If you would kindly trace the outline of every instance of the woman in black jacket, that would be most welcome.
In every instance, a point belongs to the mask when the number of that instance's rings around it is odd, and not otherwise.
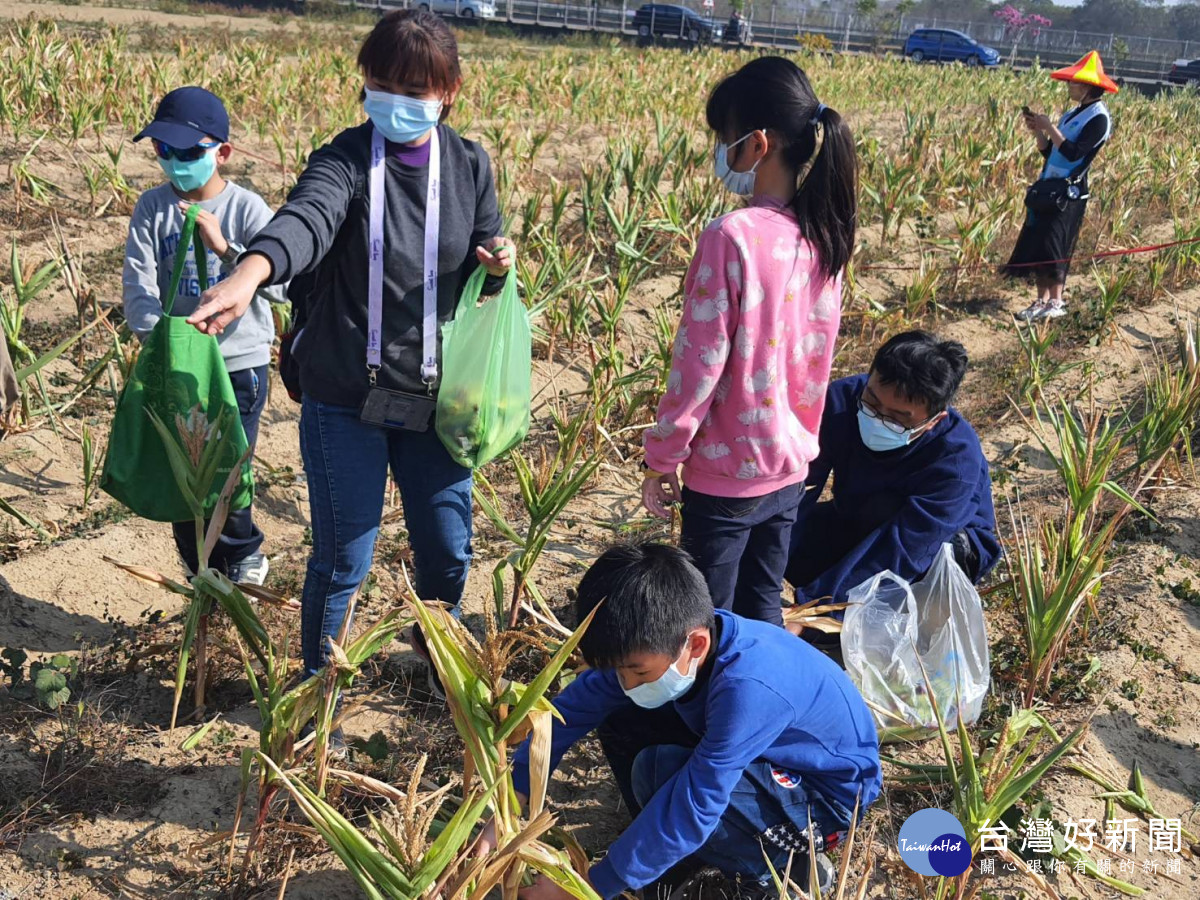
[[[1087,170],[1112,131],[1111,117],[1101,98],[1108,92],[1117,92],[1117,86],[1105,75],[1098,52],[1092,51],[1075,65],[1052,73],[1052,78],[1068,82],[1069,98],[1079,105],[1063,115],[1056,126],[1048,117],[1025,108],[1022,121],[1036,137],[1038,148],[1045,159],[1039,179],[1027,195],[1027,217],[1005,271],[1007,275],[1036,279],[1038,299],[1016,317],[1024,321],[1037,321],[1066,315],[1063,293],[1069,268],[1068,260],[1074,252],[1088,197]]]
[[[471,557],[472,473],[454,462],[439,440],[431,419],[440,373],[440,330],[453,315],[465,281],[479,264],[487,268],[486,294],[498,291],[514,262],[510,242],[498,236],[502,227],[489,160],[482,147],[457,135],[444,121],[462,84],[455,38],[441,19],[425,11],[396,11],[379,20],[357,56],[365,78],[364,105],[369,121],[347,130],[313,154],[286,203],[253,241],[230,277],[207,292],[190,321],[205,333],[219,333],[243,313],[257,288],[309,273],[312,287],[305,305],[305,326],[292,345],[303,392],[300,436],[311,509],[313,544],[303,594],[302,639],[305,673],[314,674],[325,662],[328,638],[338,633],[350,600],[370,569],[389,469],[401,492],[419,596],[459,606]]]

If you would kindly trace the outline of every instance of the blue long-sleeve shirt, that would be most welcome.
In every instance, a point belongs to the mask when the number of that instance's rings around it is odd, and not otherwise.
[[[798,587],[807,598],[833,597],[835,601],[844,600],[848,591],[886,569],[912,582],[927,572],[942,544],[953,540],[955,533],[964,531],[978,553],[981,577],[994,566],[1002,551],[997,539],[989,467],[974,429],[952,406],[945,420],[906,448],[885,452],[870,451],[862,442],[857,423],[857,404],[868,378],[867,374],[834,381],[829,387],[820,432],[820,454],[810,467],[795,532],[802,531],[805,516],[814,508],[832,472],[832,493],[839,526],[850,535],[829,535],[830,542],[852,547],[810,583]],[[796,547],[792,553],[817,552],[819,548]]]
[[[751,763],[761,759],[800,776],[807,788],[852,809],[860,792],[863,811],[880,794],[881,778],[876,727],[868,708],[850,678],[826,656],[779,627],[718,611],[720,626],[711,669],[674,707],[700,741],[687,764],[661,787],[629,827],[612,845],[606,858],[591,869],[591,883],[603,898],[613,898],[623,890],[643,887],[701,847],[714,830],[730,802],[731,791]],[[630,706],[614,670],[588,670],[580,674],[553,702],[565,721],[552,726],[551,766],[556,768],[566,750],[619,709]],[[521,793],[529,794],[528,740],[514,755],[514,784]]]

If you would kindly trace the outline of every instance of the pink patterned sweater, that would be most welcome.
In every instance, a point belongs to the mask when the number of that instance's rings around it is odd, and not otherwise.
[[[666,391],[659,403],[657,421],[644,435],[646,465],[659,472],[672,472],[682,463],[684,483],[697,492],[722,497],[757,497],[803,481],[818,450],[818,435],[840,317],[841,278],[822,284],[811,246],[802,239],[794,214],[774,201],[766,200],[716,219],[703,231],[685,282],[684,310],[674,343],[672,366]]]

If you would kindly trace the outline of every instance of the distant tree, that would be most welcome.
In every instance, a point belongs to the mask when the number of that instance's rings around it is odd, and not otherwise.
[[[860,16],[869,17],[874,15],[878,9],[878,0],[856,0],[855,5],[855,10]]]
[[[1170,8],[1168,13],[1172,29],[1181,41],[1200,41],[1200,4],[1194,3],[1181,3]]]
[[[1161,7],[1150,6],[1138,0],[1085,0],[1072,17],[1072,26],[1080,30],[1099,30],[1128,35],[1139,35],[1159,33],[1158,21],[1161,17]]]
[[[993,13],[994,17],[1003,23],[1005,28],[1005,38],[1013,41],[1012,61],[1015,61],[1017,49],[1020,39],[1027,34],[1035,39],[1043,29],[1051,27],[1052,22],[1049,18],[1037,13],[1023,13],[1011,4],[1007,4]]]
[[[1113,39],[1111,47],[1113,60],[1112,58],[1114,71],[1120,68],[1130,56],[1130,47],[1125,39],[1117,37]]]

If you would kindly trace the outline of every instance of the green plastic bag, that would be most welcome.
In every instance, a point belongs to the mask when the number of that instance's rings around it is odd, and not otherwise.
[[[481,265],[470,277],[461,295],[454,319],[442,326],[442,378],[437,401],[436,427],[438,435],[454,459],[463,466],[477,469],[519,443],[527,434],[530,418],[532,359],[528,313],[518,294],[515,275],[511,271],[499,296],[478,305],[487,271]]]
[[[218,422],[235,430],[208,485],[196,485],[206,518],[210,515],[231,472],[248,448],[232,386],[215,336],[201,334],[183,318],[170,315],[190,245],[194,244],[197,270],[201,291],[208,287],[206,251],[194,226],[199,207],[194,205],[188,210],[177,251],[168,294],[164,299],[164,313],[143,344],[128,382],[117,403],[100,488],[145,519],[164,522],[182,522],[194,519],[194,511],[177,484],[162,437],[150,417],[151,412],[163,423],[193,462],[179,425],[190,420],[194,427],[197,419],[212,432]],[[230,509],[243,509],[253,501],[253,477],[247,460],[231,499]],[[217,439],[216,433],[210,433],[207,440]]]

